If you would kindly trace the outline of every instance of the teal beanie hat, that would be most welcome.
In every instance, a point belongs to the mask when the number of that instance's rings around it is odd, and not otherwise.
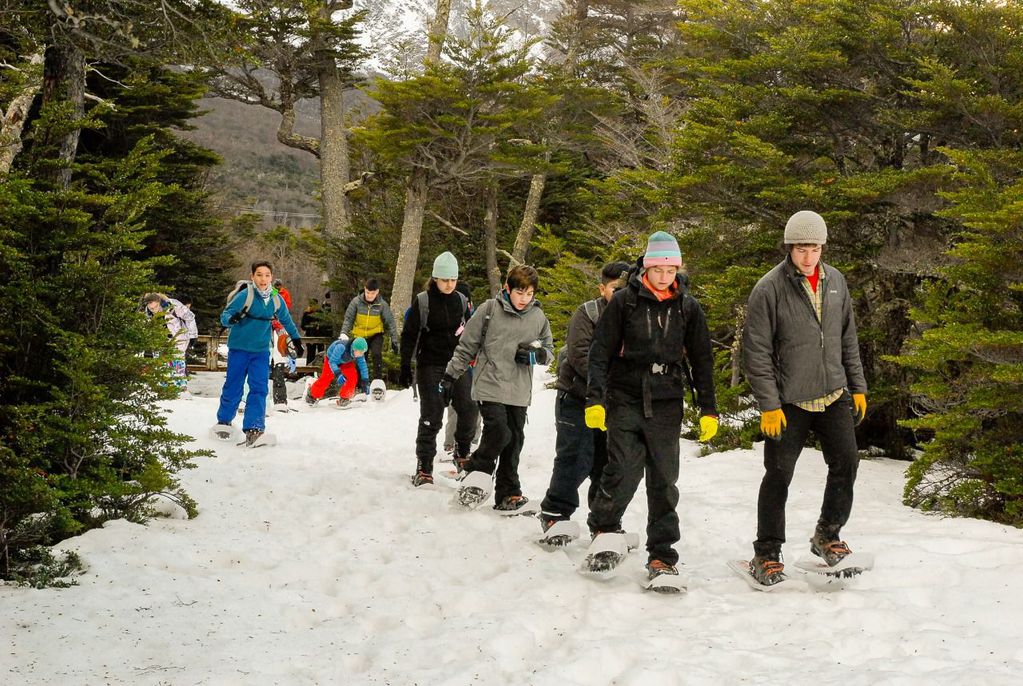
[[[364,352],[368,349],[368,345],[366,339],[362,337],[358,337],[353,340],[350,347],[353,352]]]
[[[446,251],[438,256],[434,261],[432,275],[432,277],[440,279],[458,279],[458,262],[454,255],[450,252]]]
[[[680,267],[682,263],[681,253],[675,238],[666,232],[662,231],[657,231],[649,237],[647,249],[643,259],[643,268],[663,265]]]

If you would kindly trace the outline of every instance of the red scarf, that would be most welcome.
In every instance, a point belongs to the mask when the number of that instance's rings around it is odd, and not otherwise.
[[[660,302],[671,298],[675,296],[677,291],[677,281],[671,283],[667,290],[661,291],[656,290],[651,284],[647,278],[647,274],[643,273],[642,282],[655,297]]]

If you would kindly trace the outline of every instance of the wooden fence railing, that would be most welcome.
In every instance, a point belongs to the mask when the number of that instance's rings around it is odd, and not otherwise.
[[[223,335],[199,335],[195,340],[189,350],[187,367],[191,371],[226,371],[226,359],[221,358],[216,351],[221,343],[226,343],[228,335],[226,331]],[[318,345],[317,358],[312,365],[307,365],[305,356],[300,357],[297,361],[297,372],[307,373],[318,372],[322,366],[322,354],[326,347],[335,339],[331,337],[310,337],[302,337],[303,344],[308,350],[309,344]]]

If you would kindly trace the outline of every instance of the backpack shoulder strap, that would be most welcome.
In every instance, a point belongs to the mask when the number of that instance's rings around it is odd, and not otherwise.
[[[242,317],[247,316],[251,308],[254,299],[255,289],[254,285],[251,281],[247,281],[245,286],[246,290],[246,294],[244,303],[240,313]]]
[[[424,290],[419,292],[417,295],[417,300],[420,318],[420,330],[429,330],[428,324],[429,306],[429,296],[428,292]]]

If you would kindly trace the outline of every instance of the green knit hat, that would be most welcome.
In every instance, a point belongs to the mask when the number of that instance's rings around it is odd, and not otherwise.
[[[662,231],[657,231],[649,237],[647,249],[643,259],[643,268],[663,265],[680,267],[682,263],[681,253],[675,238],[666,232]]]
[[[434,261],[432,273],[432,277],[440,279],[458,279],[458,262],[454,255],[450,252],[446,251],[438,256]]]
[[[361,337],[356,337],[352,342],[350,348],[353,352],[365,352],[368,348],[368,344],[365,338]]]

